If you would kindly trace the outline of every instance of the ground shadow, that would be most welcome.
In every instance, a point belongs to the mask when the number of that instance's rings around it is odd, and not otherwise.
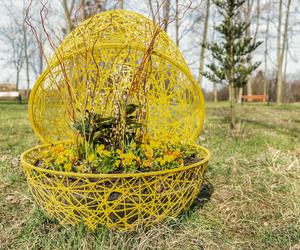
[[[182,222],[189,220],[190,217],[199,209],[201,209],[209,202],[214,191],[214,189],[213,184],[209,181],[208,180],[204,180],[202,185],[201,185],[199,193],[190,207],[185,210],[178,216],[178,220]]]
[[[192,205],[190,209],[203,208],[205,204],[209,202],[214,191],[214,187],[213,187],[212,183],[207,180],[204,180],[204,181],[200,188],[200,191]]]
[[[292,129],[285,126],[276,125],[267,123],[262,121],[257,121],[246,119],[244,119],[241,121],[250,124],[252,124],[258,127],[260,127],[264,129],[269,129],[277,132],[287,136],[295,137],[300,134],[300,129],[296,128],[294,128]]]

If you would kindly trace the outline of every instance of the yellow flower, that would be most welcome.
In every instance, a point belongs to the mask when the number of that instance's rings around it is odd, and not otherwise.
[[[123,153],[120,149],[117,149],[116,152],[119,156],[120,155]]]
[[[120,160],[116,160],[115,162],[115,166],[119,167],[118,166],[120,165],[121,161]]]
[[[136,149],[137,146],[135,142],[134,141],[131,145],[132,150],[133,149]]]
[[[42,151],[40,155],[41,155],[42,158],[45,158],[50,156],[52,154],[48,151]]]
[[[164,155],[164,159],[166,163],[167,161],[169,163],[173,161],[174,159],[175,161],[175,157],[172,155]]]
[[[152,161],[148,159],[144,161],[143,162],[143,166],[148,167],[150,167],[152,165]]]
[[[99,154],[102,154],[105,148],[105,145],[102,144],[100,145],[96,148],[96,152]]]
[[[111,156],[111,152],[106,150],[103,150],[103,151],[101,155],[109,157]]]
[[[88,161],[89,163],[95,160],[95,155],[94,154],[90,154],[88,158]]]
[[[61,164],[62,164],[67,161],[67,159],[65,155],[61,154],[59,154],[55,160],[55,163],[60,165]]]
[[[133,152],[129,152],[127,153],[121,153],[120,156],[121,160],[122,158],[122,163],[126,166],[127,166],[131,165],[134,160],[139,161],[140,161],[140,158],[132,153]]]
[[[184,166],[184,160],[182,159],[180,159],[179,162],[180,165],[183,166]]]
[[[59,145],[56,145],[52,147],[52,151],[55,153],[59,153],[63,151],[64,150],[64,146],[61,144],[57,144]]]
[[[178,151],[175,151],[171,153],[175,158],[177,158],[182,154]]]
[[[142,145],[142,150],[143,148],[144,153],[147,158],[152,160],[153,158],[153,149],[148,145],[144,145],[146,144]]]
[[[64,165],[64,168],[66,172],[70,172],[72,169],[72,164],[70,163],[68,163]]]
[[[75,153],[72,149],[66,149],[62,152],[68,159],[69,157],[70,161],[74,161],[78,159],[77,155]]]
[[[152,152],[150,151],[146,151],[145,154],[148,159],[152,160],[153,158],[153,150]]]
[[[159,141],[152,140],[150,142],[150,147],[153,148],[158,148],[162,145],[161,144]]]
[[[160,165],[164,165],[166,161],[165,160],[164,158],[160,157],[156,159],[159,161]]]
[[[79,172],[83,172],[85,168],[85,166],[83,165],[79,165],[77,168],[78,173]]]

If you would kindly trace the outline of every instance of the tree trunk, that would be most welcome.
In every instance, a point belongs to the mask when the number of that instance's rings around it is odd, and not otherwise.
[[[238,91],[237,96],[238,94],[237,99],[237,103],[241,104],[242,102],[243,88],[244,87],[240,87],[236,90],[238,90],[237,93]]]
[[[287,68],[288,60],[287,62],[288,57],[289,43],[288,45],[289,40],[288,42],[288,37],[287,35],[285,50],[285,60],[284,58],[285,63],[284,67],[283,80],[283,102],[287,101],[286,100],[286,94],[287,78]]]
[[[279,2],[279,12],[278,16],[277,33],[277,64],[279,65],[280,56],[281,52],[281,33],[282,17],[282,7],[283,1],[281,0]]]
[[[252,87],[253,79],[250,75],[248,82],[247,83],[247,95],[253,95],[253,88]]]
[[[38,56],[39,62],[39,74],[41,75],[43,71],[43,56],[41,51],[39,51],[39,58]]]
[[[283,65],[284,55],[286,47],[288,31],[289,15],[291,0],[288,0],[288,2],[286,14],[284,31],[283,36],[283,41],[282,48],[280,45],[279,48],[278,69],[277,74],[277,103],[280,104],[283,102]],[[280,8],[281,13],[278,14],[282,16],[282,6]],[[280,4],[282,5],[282,1],[283,0],[280,0]],[[281,21],[280,21],[280,25],[281,25]],[[279,18],[280,20],[281,20],[281,18]],[[278,47],[277,50],[278,52]]]
[[[235,118],[235,106],[236,100],[235,95],[235,91],[234,91],[236,86],[234,86],[234,74],[233,67],[230,67],[228,74],[229,92],[231,97],[230,102],[231,118],[230,127],[232,130],[235,129],[235,123],[236,125]],[[227,52],[227,57],[228,63],[229,65],[233,65],[234,55],[233,51],[234,49],[234,45],[233,41],[234,41],[233,33],[231,31],[229,34],[228,41],[231,41],[229,45],[229,49]],[[233,22],[232,18],[230,18],[228,24],[228,29],[231,30],[233,25]]]
[[[80,8],[81,8],[80,12],[81,22],[85,20],[87,17],[86,7],[85,0],[80,0]]]
[[[19,89],[19,76],[20,72],[21,71],[17,70],[16,77],[16,91],[20,90]]]
[[[213,86],[213,90],[214,102],[217,102],[218,101],[217,92],[216,84],[214,81]]]
[[[256,13],[257,11],[256,15],[257,13],[256,18],[256,26],[254,35],[253,40],[255,43],[256,41],[256,40],[259,28],[260,8],[260,0],[257,0],[257,6],[256,11],[257,9]]]
[[[235,102],[236,104],[235,95],[235,91],[234,91],[235,89],[232,82],[231,84],[230,82],[230,89],[229,87],[231,99],[230,104],[231,117],[230,126],[231,129],[235,129],[236,122],[235,119]]]
[[[62,0],[62,3],[64,11],[65,18],[66,24],[66,34],[69,34],[73,29],[74,28],[73,25],[71,18],[71,14],[69,9],[68,7],[67,0]]]
[[[198,78],[198,82],[200,86],[202,85],[203,75],[204,64],[205,50],[204,44],[206,43],[208,27],[209,14],[210,4],[210,0],[207,0],[206,5],[206,14],[204,24],[204,29],[201,46],[200,55],[200,60]]]
[[[213,90],[214,102],[218,102],[217,87],[217,83],[215,82],[213,82]],[[212,41],[215,41],[215,28],[213,28],[212,37]],[[213,12],[213,27],[215,27],[215,15]],[[213,63],[215,63],[215,59],[213,56],[212,61],[213,59]]]
[[[167,30],[169,22],[170,6],[170,0],[164,0],[163,5],[163,28],[166,33],[167,31]]]
[[[120,8],[120,9],[124,9],[124,0],[119,0]]]
[[[279,3],[278,23],[277,26],[277,96],[276,101],[277,103],[281,103],[282,95],[282,71],[280,74],[280,63],[281,45],[281,34],[282,16],[282,0],[280,0]]]
[[[268,47],[269,29],[270,18],[271,4],[271,0],[269,0],[268,7],[268,13],[266,22],[265,39],[265,44],[264,59],[265,63],[264,61],[264,80],[263,91],[263,95],[267,95],[268,93],[268,88],[267,69],[268,57],[267,59],[268,53]]]
[[[247,3],[246,21],[246,23],[249,25],[246,30],[246,37],[249,38],[251,37],[251,32],[250,28],[251,28],[249,24],[251,23],[251,19],[253,6],[254,4],[254,0],[248,0]],[[252,95],[253,93],[252,85],[252,81],[251,77],[250,77],[247,83],[247,95]],[[249,101],[251,101],[250,99]]]
[[[25,61],[26,71],[26,78],[27,82],[26,89],[26,95],[27,97],[29,96],[30,82],[29,67],[29,63],[28,46],[27,35],[26,31],[25,22],[23,22],[23,32],[24,48]]]
[[[38,38],[40,42],[39,41],[39,46],[38,46],[39,48],[37,52],[38,52],[38,67],[37,71],[39,75],[41,75],[43,71],[43,32],[41,27],[39,27],[38,34]]]
[[[175,13],[175,30],[176,42],[176,46],[179,47],[179,0],[176,0]]]

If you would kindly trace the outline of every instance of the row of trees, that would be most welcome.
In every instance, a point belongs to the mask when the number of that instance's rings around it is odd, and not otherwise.
[[[190,1],[186,0],[156,0],[134,1],[118,0],[113,1],[101,0],[53,0],[44,5],[44,1],[23,1],[23,5],[16,5],[15,1],[10,0],[5,2],[4,6],[8,17],[8,22],[0,28],[0,39],[4,45],[1,52],[3,65],[14,69],[15,81],[18,87],[21,81],[26,82],[25,86],[28,91],[36,78],[42,71],[45,65],[42,55],[41,49],[47,52],[49,46],[45,31],[42,26],[40,17],[44,15],[46,31],[57,43],[83,20],[96,13],[110,9],[123,8],[136,10],[157,20],[171,36],[180,48],[187,59],[201,86],[213,90],[213,97],[217,101],[217,90],[221,88],[221,83],[232,85],[228,77],[235,74],[236,67],[244,71],[242,83],[234,84],[228,99],[239,102],[243,93],[250,95],[256,92],[254,81],[254,70],[259,66],[255,62],[262,62],[259,68],[263,73],[262,94],[267,95],[270,91],[269,79],[276,73],[276,101],[281,104],[284,100],[284,90],[289,88],[286,84],[288,77],[288,63],[297,60],[292,40],[296,36],[299,11],[295,0],[205,0]],[[235,33],[240,36],[239,42],[244,51],[237,52],[235,45],[233,52],[237,55],[229,55],[227,51],[220,50],[220,42],[229,30],[222,32],[222,20],[225,26],[229,24]],[[32,34],[29,26],[24,23],[29,2],[31,6],[31,18],[36,28],[36,35],[41,42],[42,48],[37,49],[35,42],[36,38]],[[224,64],[229,57],[237,57],[239,53],[245,53],[245,48],[253,46],[247,55],[235,60],[236,65]],[[225,10],[226,4],[237,5],[235,15],[226,19],[226,14]],[[222,60],[218,60],[222,53],[226,53]],[[159,8],[161,10],[159,14],[155,13]],[[256,51],[255,48],[263,41]],[[246,87],[241,86],[246,82]]]
[[[253,90],[252,95],[261,95],[264,90],[264,84],[261,83],[267,82],[268,90],[267,94],[268,96],[268,102],[276,102],[277,96],[277,73],[278,72],[274,71],[266,78],[263,70],[257,70],[251,77],[252,86]],[[300,102],[300,74],[298,73],[296,74],[289,74],[289,78],[284,82],[285,87],[283,89],[283,97],[284,101],[289,103]],[[228,86],[224,85],[220,86],[216,92],[212,91],[205,91],[205,97],[207,101],[215,101],[213,102],[222,101],[227,101],[229,98],[229,91]],[[247,86],[243,86],[243,93],[247,93]],[[218,95],[216,99],[214,95]]]
[[[257,53],[249,53],[249,60],[254,57],[259,59],[261,63],[260,69],[264,75],[261,84],[263,88],[260,94],[267,95],[272,94],[270,80],[274,81],[273,76],[276,71],[276,95],[275,102],[280,103],[291,99],[285,97],[285,90],[289,89],[287,75],[287,71],[288,59],[297,62],[297,58],[293,54],[293,48],[292,39],[297,32],[297,28],[299,13],[296,1],[289,0],[285,1],[280,0],[278,1],[270,0],[266,1],[254,0],[247,0],[233,1],[229,0],[223,1],[213,0],[213,5],[210,1],[206,1],[206,12],[203,30],[204,34],[202,43],[206,43],[207,31],[207,20],[216,18],[215,16],[211,17],[209,7],[213,12],[218,11],[218,18],[226,18],[223,13],[226,9],[226,5],[237,7],[238,12],[227,20],[226,24],[230,25],[231,19],[234,23],[238,23],[243,26],[240,32],[241,37],[246,40],[252,40],[254,46],[258,39],[263,43]],[[216,25],[215,29],[220,36],[215,36],[215,32],[212,33],[212,38],[208,41],[214,48],[204,45],[201,49],[201,56],[207,48],[212,50],[211,56],[214,59],[207,65],[211,70],[213,66],[217,67],[220,60],[217,64],[213,61],[224,52],[219,51],[219,55],[216,55],[220,37],[227,35],[221,32],[222,27]],[[236,99],[240,103],[242,94],[252,95],[255,92],[253,84],[254,74],[249,73],[245,89],[242,84],[236,84],[234,91],[229,91],[229,99]],[[217,101],[217,84],[223,81],[219,78],[214,80],[213,75],[205,74],[203,70],[205,62],[200,55],[199,78],[199,83],[202,83],[202,74],[206,75],[213,83],[213,99]],[[222,70],[229,71],[221,62]],[[272,57],[273,52],[276,48],[276,58]],[[230,86],[228,77],[224,82]],[[291,14],[294,19],[291,23],[290,18]],[[232,31],[234,32],[234,28],[232,25]],[[276,44],[273,43],[276,38]],[[245,59],[243,60],[247,66]],[[237,50],[233,50],[238,53]],[[215,69],[213,71],[217,73]]]

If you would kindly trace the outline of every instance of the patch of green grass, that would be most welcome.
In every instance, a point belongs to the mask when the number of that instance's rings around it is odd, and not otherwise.
[[[5,249],[145,249],[298,249],[300,245],[300,163],[300,104],[271,105],[252,103],[237,106],[238,125],[236,131],[230,131],[228,123],[230,111],[228,103],[207,103],[207,117],[204,129],[197,141],[210,150],[212,157],[206,178],[213,186],[214,191],[210,200],[202,205],[196,203],[187,211],[170,223],[159,225],[147,230],[140,229],[135,232],[125,233],[110,231],[102,227],[90,231],[82,225],[74,227],[62,227],[56,221],[51,219],[36,207],[27,188],[26,181],[19,162],[20,155],[23,151],[40,143],[30,127],[27,112],[27,105],[11,104],[0,104],[0,225],[1,229],[0,246]]]

